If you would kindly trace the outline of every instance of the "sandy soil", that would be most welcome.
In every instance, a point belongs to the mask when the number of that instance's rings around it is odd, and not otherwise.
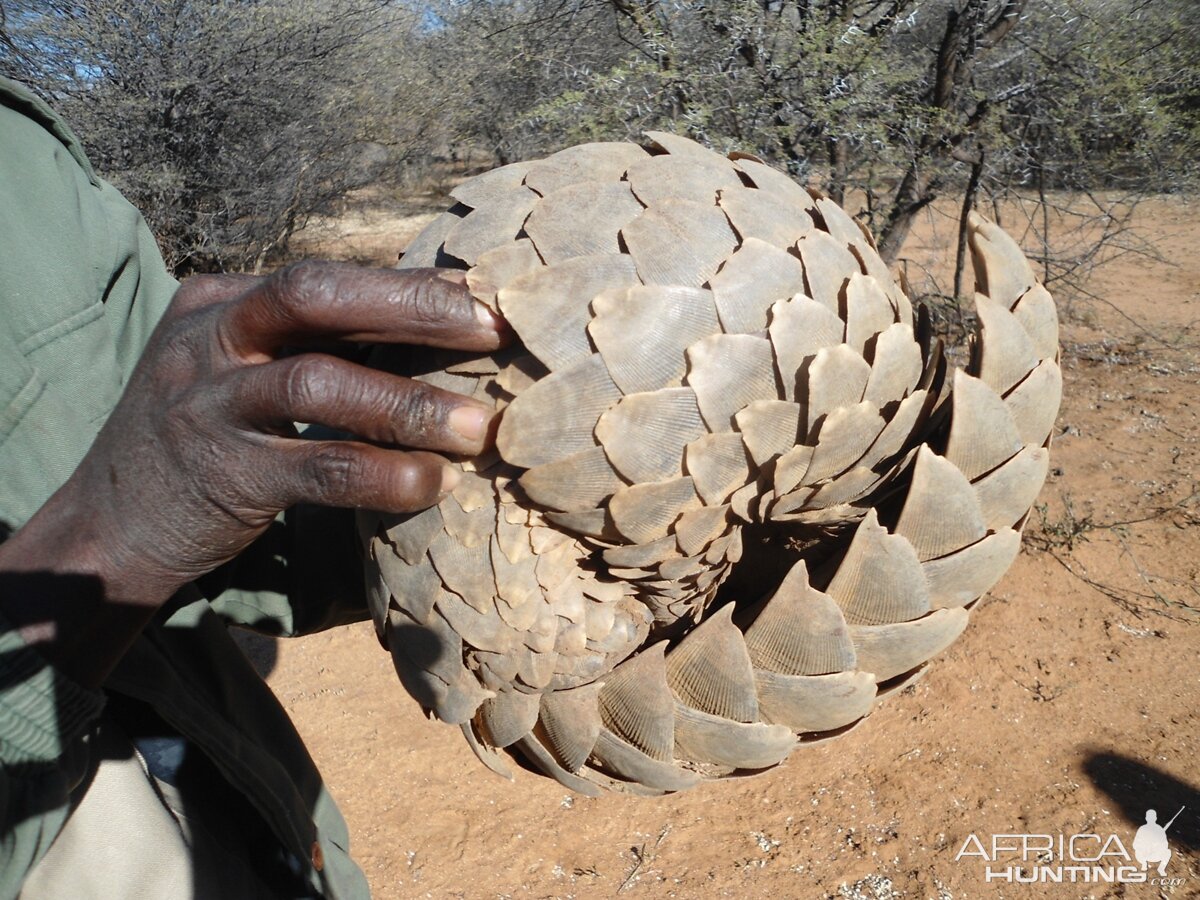
[[[718,782],[663,800],[575,797],[550,780],[520,770],[510,784],[479,766],[456,729],[426,720],[404,692],[367,624],[260,649],[278,657],[268,679],[302,732],[352,827],[353,851],[379,897],[796,897],[801,898],[1200,897],[1200,505],[1196,494],[1200,461],[1200,208],[1172,198],[1144,205],[1139,223],[1169,264],[1127,258],[1101,271],[1090,286],[1105,302],[1075,303],[1064,331],[1065,396],[1052,458],[1053,472],[1017,563],[975,613],[967,633],[932,665],[924,679],[883,703],[853,734],[794,754],[782,767],[753,779]],[[1116,834],[1128,849],[1148,807],[1167,818],[1187,806],[1168,834],[1175,854],[1166,871],[1177,885],[1011,884],[984,880],[987,863],[977,856],[955,858],[972,834],[988,849],[995,834]],[[363,216],[347,232],[348,256],[388,263],[423,220]],[[944,237],[925,221],[904,253],[945,268]]]

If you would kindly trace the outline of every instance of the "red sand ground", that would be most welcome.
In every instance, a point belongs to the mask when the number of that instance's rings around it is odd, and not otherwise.
[[[509,783],[479,766],[456,729],[426,720],[398,683],[368,624],[284,643],[268,679],[302,732],[350,823],[354,852],[379,898],[630,897],[966,898],[971,897],[1200,897],[1200,506],[1197,499],[1200,425],[1200,209],[1172,198],[1143,205],[1138,222],[1170,265],[1128,258],[1100,271],[1090,288],[1109,303],[1076,304],[1063,332],[1065,393],[1042,515],[1027,529],[1025,553],[973,616],[966,634],[935,662],[924,679],[881,705],[852,735],[795,754],[780,768],[752,779],[715,783],[666,799],[576,798],[552,781],[520,770]],[[994,834],[1116,834],[1132,852],[1132,835],[1150,806],[1164,819],[1187,806],[1169,833],[1175,855],[1167,869],[1178,885],[988,884],[980,858],[954,858],[971,834],[989,846]],[[426,218],[376,217],[350,222],[332,253],[386,263]],[[926,221],[904,252],[944,268],[947,257]]]

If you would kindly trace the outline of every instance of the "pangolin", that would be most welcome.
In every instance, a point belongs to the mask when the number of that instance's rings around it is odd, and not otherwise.
[[[965,369],[950,366],[924,309],[914,307],[881,258],[868,231],[836,204],[751,155],[722,156],[680,136],[650,131],[646,143],[592,143],[485,172],[453,189],[455,204],[413,240],[400,265],[464,267],[471,293],[509,321],[518,341],[486,357],[445,351],[378,350],[382,365],[433,385],[487,400],[502,410],[495,450],[460,462],[462,482],[434,508],[404,517],[360,512],[371,612],[404,686],[433,716],[459,727],[482,762],[502,774],[510,752],[583,795],[610,789],[653,795],[774,766],[803,744],[840,734],[868,715],[877,699],[905,684],[964,630],[973,604],[1001,577],[1019,550],[1021,529],[1047,474],[1049,440],[1061,397],[1056,307],[1011,237],[978,215],[969,220],[978,324]]]

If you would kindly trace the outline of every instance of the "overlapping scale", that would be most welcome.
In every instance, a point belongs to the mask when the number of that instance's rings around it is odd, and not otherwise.
[[[590,780],[583,778],[564,768],[551,754],[539,739],[531,733],[524,736],[515,745],[526,758],[545,774],[559,782],[563,786],[584,796],[597,797],[602,794],[602,788]]]
[[[896,323],[896,312],[882,285],[873,277],[859,273],[855,273],[850,276],[845,289],[846,343],[853,349],[861,353],[870,339]]]
[[[812,219],[803,208],[769,192],[751,188],[739,187],[720,190],[719,203],[737,234],[743,242],[752,238],[761,240],[776,247],[789,247],[815,227]]]
[[[438,265],[445,238],[451,230],[458,224],[462,217],[454,212],[449,211],[440,215],[415,238],[405,249],[402,255],[400,266],[405,267],[426,267]]]
[[[528,468],[556,461],[595,446],[594,429],[600,415],[620,400],[621,394],[598,355],[590,355],[568,369],[553,373],[529,387],[506,410],[498,430],[496,442],[502,456],[508,463]]]
[[[867,451],[883,431],[885,424],[876,407],[868,401],[836,406],[817,426],[817,443],[801,483],[814,485],[851,468]]]
[[[433,506],[425,510],[398,517],[382,517],[376,524],[383,530],[388,548],[410,565],[417,565],[422,561],[432,541],[443,529],[443,520],[439,506]]]
[[[737,769],[761,769],[778,764],[794,749],[798,740],[790,727],[757,722],[745,723],[702,712],[681,704],[676,706],[676,745],[678,755],[693,761]]]
[[[1014,241],[995,224],[972,212],[968,221],[971,237],[971,248],[974,261],[977,291],[1005,309],[1010,309],[1022,295],[1035,286],[1036,279],[1026,258]],[[1057,344],[1050,348],[1057,354]]]
[[[741,632],[732,622],[733,605],[726,605],[694,629],[666,657],[667,681],[675,695],[689,707],[736,722],[754,722],[757,718],[757,700],[754,688],[751,660]]]
[[[1057,359],[1059,353],[1057,312],[1053,299],[1047,290],[1040,284],[1036,284],[1023,294],[1012,309],[1015,316],[1032,341],[1036,355],[1043,360]]]
[[[622,229],[621,236],[643,283],[672,286],[699,287],[708,281],[737,246],[737,239],[726,217],[716,205],[671,197],[652,206]]]
[[[879,683],[902,674],[920,665],[952,643],[967,625],[968,612],[961,608],[941,608],[917,620],[886,624],[851,626],[850,632],[856,648],[860,670],[870,672]]]
[[[949,461],[935,454],[925,445],[918,453],[905,503],[895,531],[911,543],[920,559],[925,560],[943,555],[982,538],[986,532],[977,496],[966,476]]]
[[[535,163],[524,163],[526,170],[523,181],[528,187],[543,196],[580,182],[610,182],[620,180],[629,167],[645,157],[647,152],[634,144],[615,142],[597,142],[574,146]]]
[[[627,395],[601,416],[596,426],[595,435],[615,468],[630,482],[641,483],[662,480],[681,475],[684,450],[688,443],[707,434],[694,391],[690,386]]]
[[[1005,401],[1022,440],[1028,444],[1042,445],[1048,440],[1057,414],[1058,401],[1062,393],[1062,375],[1058,364],[1052,359],[1045,359],[1005,396]]]
[[[805,291],[805,271],[799,259],[778,247],[756,238],[744,238],[738,248],[709,280],[719,314],[722,329],[729,334],[760,332],[767,327],[767,312],[776,300],[783,300]]]
[[[969,369],[951,373],[925,313],[917,318],[862,225],[829,200],[751,156],[722,157],[680,136],[655,132],[647,145],[592,143],[481,175],[454,188],[455,205],[412,242],[401,267],[463,263],[471,293],[510,320],[518,343],[485,358],[408,348],[385,361],[391,370],[495,402],[503,411],[495,450],[463,463],[460,485],[431,510],[405,516],[360,514],[371,613],[408,691],[441,719],[458,724],[481,761],[503,774],[502,747],[580,794],[614,790],[649,796],[776,764],[796,747],[850,728],[961,633],[973,604],[1002,575],[1020,547],[1020,529],[1048,471],[1048,443],[1062,389],[1055,306],[1010,238],[982,218],[972,218],[968,234],[976,272],[980,333]],[[798,560],[765,597],[720,590],[742,554],[747,524],[786,534],[799,527]]]
[[[602,447],[597,446],[584,450],[562,459],[532,467],[523,474],[519,481],[529,498],[538,504],[549,509],[567,512],[579,512],[594,509],[625,484]]]
[[[718,331],[719,325],[716,306],[711,291],[703,289],[653,285],[638,285],[623,291],[599,293],[592,302],[593,316],[588,326],[588,332],[616,384],[626,395],[680,385],[686,369],[685,349],[691,344]]]
[[[995,584],[1011,564],[1020,548],[1020,534],[1012,529],[1005,528],[989,535],[978,542],[948,555],[925,562],[922,566],[928,590],[930,606],[934,608],[967,605],[978,598]]]
[[[1019,321],[1007,308],[983,293],[976,296],[976,309],[981,325],[980,360],[978,372],[972,372],[998,393],[1005,394],[1028,375],[1038,362],[1032,340]]]
[[[728,531],[730,506],[727,504],[718,506],[704,506],[684,512],[674,524],[674,536],[680,551],[687,557],[696,557],[706,552],[720,536]]]
[[[632,164],[626,171],[624,177],[632,191],[645,207],[678,198],[687,198],[700,202],[716,203],[717,196],[723,189],[742,187],[737,169],[726,159],[717,155],[679,155],[668,153],[644,158]]]
[[[524,224],[524,230],[543,262],[550,267],[576,258],[619,253],[619,231],[640,214],[643,208],[626,184],[587,181],[571,184],[548,193],[532,209]]]
[[[598,765],[627,781],[663,791],[679,791],[695,786],[701,779],[700,775],[649,755],[623,740],[608,729],[602,727],[592,754]]]
[[[531,167],[529,162],[518,162],[496,168],[480,174],[454,187],[450,192],[450,196],[461,204],[474,209],[480,209],[502,204],[508,193],[523,185]]]
[[[836,346],[842,341],[846,324],[835,312],[801,293],[787,300],[773,304],[768,328],[778,374],[787,399],[807,399],[806,391],[799,387],[800,375],[807,382],[806,362],[812,360],[823,349]]]
[[[792,449],[796,444],[804,410],[800,405],[786,401],[773,399],[753,401],[735,415],[735,424],[755,464],[761,467],[771,460]]]
[[[496,202],[488,203],[474,210],[449,229],[442,244],[445,253],[470,265],[474,265],[482,254],[510,243],[521,233],[526,219],[538,199],[538,195],[523,185],[517,184],[497,192]]]
[[[923,365],[919,346],[913,341],[911,327],[905,322],[895,322],[879,333],[867,346],[870,353],[871,370],[864,393],[864,399],[882,409],[891,402],[903,399],[915,388],[921,376]]]
[[[1027,445],[1007,463],[975,481],[974,486],[986,527],[995,530],[1011,527],[1030,509],[1047,475],[1049,455],[1047,450],[1040,446]]]
[[[704,435],[687,445],[684,458],[686,470],[693,479],[694,486],[705,503],[711,505],[724,503],[735,490],[745,485],[749,479],[751,461],[742,437],[737,434],[726,432]]]
[[[771,343],[763,337],[746,334],[716,334],[692,344],[687,350],[688,368],[686,383],[696,394],[701,412],[710,432],[731,431],[735,414],[754,401],[777,397]]]
[[[801,562],[792,568],[772,597],[765,605],[745,632],[744,640],[753,665],[758,669],[785,675],[820,675],[852,670],[856,663],[855,652],[844,617],[832,597],[810,587],[805,563]]]
[[[901,536],[891,534],[879,524],[875,510],[870,510],[855,531],[854,537],[826,591],[840,605],[848,624],[882,624],[907,621],[923,615],[930,607],[925,574],[912,544]]]
[[[682,476],[663,481],[634,484],[620,488],[609,501],[609,512],[618,531],[632,542],[643,543],[655,540],[664,536],[669,528],[683,512],[700,503],[690,476]]]
[[[597,699],[603,726],[643,753],[656,760],[668,762],[673,759],[674,733],[674,702],[667,682],[663,643],[656,643],[625,663],[606,678]]]
[[[500,693],[484,702],[480,708],[479,718],[486,731],[490,745],[500,748],[509,746],[531,731],[538,718],[540,705],[540,695],[513,690]]]
[[[578,772],[594,748],[603,724],[598,703],[598,696],[601,686],[598,682],[578,688],[547,693],[541,696],[540,720],[546,742],[558,762],[569,772]]]
[[[867,714],[873,706],[876,696],[876,681],[869,672],[850,671],[821,675],[788,675],[757,669],[755,675],[760,707],[765,720],[786,726],[795,732],[821,732],[842,728]]]
[[[528,349],[551,371],[559,371],[588,358],[592,353],[586,329],[591,319],[590,299],[605,290],[626,287],[635,282],[636,276],[632,262],[627,255],[614,252],[574,257],[526,272],[499,289],[497,296],[500,310]]]
[[[795,210],[815,211],[815,204],[810,194],[790,176],[758,160],[750,159],[742,159],[737,162],[738,167],[754,187],[762,191],[765,196],[777,198]]]
[[[862,400],[872,370],[861,355],[846,344],[838,344],[819,350],[807,372],[807,400],[808,434],[815,436],[814,431],[826,417],[840,409],[854,406]]]
[[[952,400],[954,426],[951,430],[945,451],[945,458],[957,468],[970,480],[987,473],[1015,455],[1022,447],[1022,441],[1011,415],[1000,396],[983,382],[960,370],[955,372]]]
[[[858,263],[846,244],[833,237],[826,231],[815,229],[798,240],[796,247],[804,265],[808,296],[835,312],[839,310],[844,289],[850,278],[859,272]]]
[[[410,565],[397,555],[385,550],[375,556],[380,577],[390,596],[396,597],[400,606],[419,623],[427,622],[443,583],[432,566],[419,564]],[[386,617],[388,606],[384,605],[381,609],[372,611]]]

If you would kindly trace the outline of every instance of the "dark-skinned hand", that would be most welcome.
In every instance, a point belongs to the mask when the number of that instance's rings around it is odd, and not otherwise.
[[[267,528],[279,512],[299,502],[404,512],[431,506],[453,486],[457,474],[436,451],[477,454],[487,442],[493,409],[474,400],[307,348],[364,342],[407,344],[484,351],[501,346],[506,326],[466,292],[461,273],[427,269],[375,270],[306,261],[268,277],[202,276],[184,282],[158,325],[116,407],[76,472],[36,515],[0,547],[0,572],[81,575],[95,583],[94,597],[47,597],[44,591],[4,591],[0,611],[51,658],[84,683],[96,683],[110,669],[151,613],[183,585],[236,556]],[[308,440],[297,435],[293,422],[318,423],[358,435],[363,441]],[[82,653],[83,632],[115,648],[115,654]]]

